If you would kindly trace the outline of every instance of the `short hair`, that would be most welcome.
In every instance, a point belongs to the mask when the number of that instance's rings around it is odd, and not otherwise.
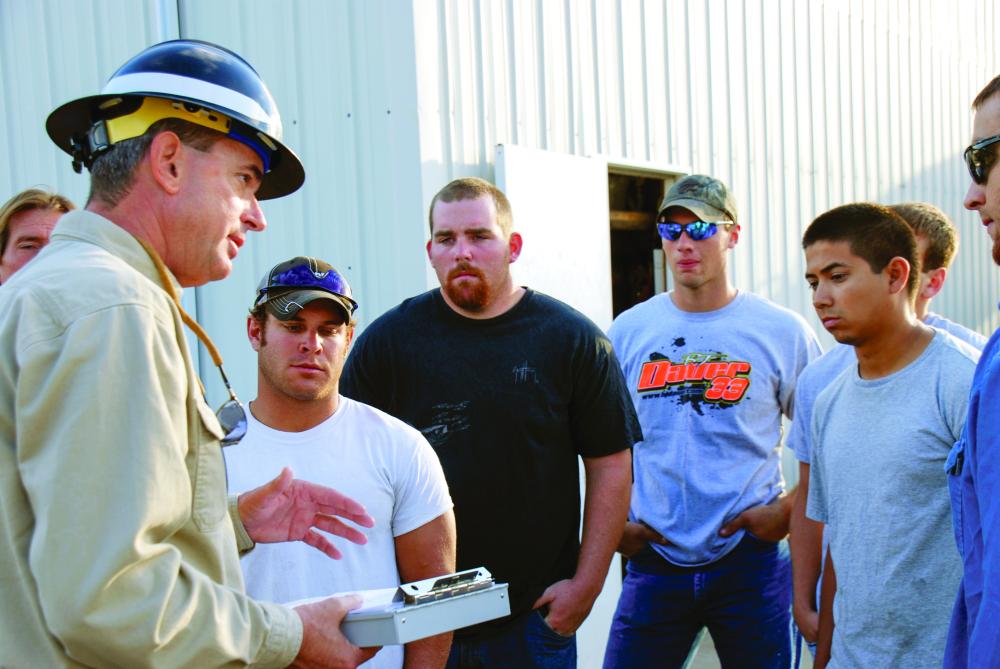
[[[997,75],[981,90],[972,102],[972,110],[977,111],[985,104],[987,100],[1000,92],[1000,75]]]
[[[949,267],[955,255],[958,245],[957,233],[952,222],[942,210],[932,204],[921,202],[908,202],[888,206],[895,212],[900,215],[911,228],[917,237],[924,237],[927,241],[927,247],[921,259],[921,270],[925,272]]]
[[[441,189],[433,198],[429,210],[429,230],[433,236],[433,211],[435,206],[439,201],[447,203],[465,200],[472,200],[489,196],[493,201],[495,206],[497,223],[505,237],[509,238],[513,230],[512,215],[510,203],[505,194],[493,184],[483,179],[474,177],[467,177],[454,180]]]
[[[34,209],[51,210],[65,213],[76,208],[73,202],[64,196],[39,188],[31,188],[16,194],[0,207],[0,255],[5,251],[9,236],[9,222],[17,214]]]
[[[201,151],[206,151],[226,135],[214,130],[176,118],[165,118],[157,121],[151,125],[143,135],[116,143],[106,152],[96,158],[90,168],[91,178],[91,188],[87,203],[98,201],[112,207],[116,207],[132,188],[135,178],[136,168],[146,154],[155,136],[161,132],[167,131],[174,132],[184,144]]]
[[[881,273],[894,257],[902,257],[910,264],[910,272],[907,283],[907,290],[911,300],[916,296],[919,282],[920,264],[914,232],[901,216],[888,207],[868,202],[861,202],[839,206],[822,214],[811,223],[804,234],[802,244],[804,250],[821,241],[836,242],[847,241],[852,254],[865,260],[874,273]]]

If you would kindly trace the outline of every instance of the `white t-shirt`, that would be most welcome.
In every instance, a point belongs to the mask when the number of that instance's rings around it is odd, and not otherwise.
[[[296,477],[329,486],[362,503],[375,521],[374,529],[361,528],[369,542],[359,546],[337,537],[332,539],[344,557],[336,561],[303,542],[260,544],[241,560],[247,591],[253,598],[282,603],[347,591],[391,587],[400,583],[395,557],[394,538],[418,528],[453,508],[441,465],[433,449],[416,429],[376,409],[342,396],[337,411],[323,423],[303,432],[282,432],[265,426],[248,413],[248,433],[238,445],[224,449],[230,493],[235,494],[257,487],[276,477],[284,466],[292,467]],[[403,658],[402,645],[383,649],[363,667],[401,667]]]

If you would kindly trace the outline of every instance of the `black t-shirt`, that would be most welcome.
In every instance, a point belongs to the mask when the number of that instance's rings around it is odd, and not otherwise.
[[[583,315],[555,299],[529,289],[508,312],[488,320],[469,319],[453,312],[436,289],[405,301],[376,320],[357,338],[345,367],[339,390],[346,396],[373,405],[419,429],[438,453],[454,500],[458,540],[457,569],[485,566],[499,582],[509,582],[512,615],[527,611],[548,585],[574,575],[579,548],[580,499],[577,455],[594,458],[620,452],[641,439],[640,429],[618,362],[605,335]]]

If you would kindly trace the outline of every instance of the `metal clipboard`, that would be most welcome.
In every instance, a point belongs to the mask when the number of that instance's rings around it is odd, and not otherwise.
[[[398,587],[392,602],[386,606],[352,611],[345,617],[341,630],[354,645],[366,647],[402,644],[505,616],[510,613],[507,583],[497,584],[488,570],[481,567],[445,576],[404,584]]]

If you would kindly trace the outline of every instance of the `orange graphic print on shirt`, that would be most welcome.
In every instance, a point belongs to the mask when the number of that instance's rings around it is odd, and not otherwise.
[[[748,361],[732,360],[722,353],[689,353],[684,355],[679,362],[674,362],[661,354],[655,353],[641,367],[637,387],[640,397],[673,397],[680,403],[690,403],[701,415],[701,402],[708,402],[720,408],[735,405],[744,399],[751,383],[751,365]]]

